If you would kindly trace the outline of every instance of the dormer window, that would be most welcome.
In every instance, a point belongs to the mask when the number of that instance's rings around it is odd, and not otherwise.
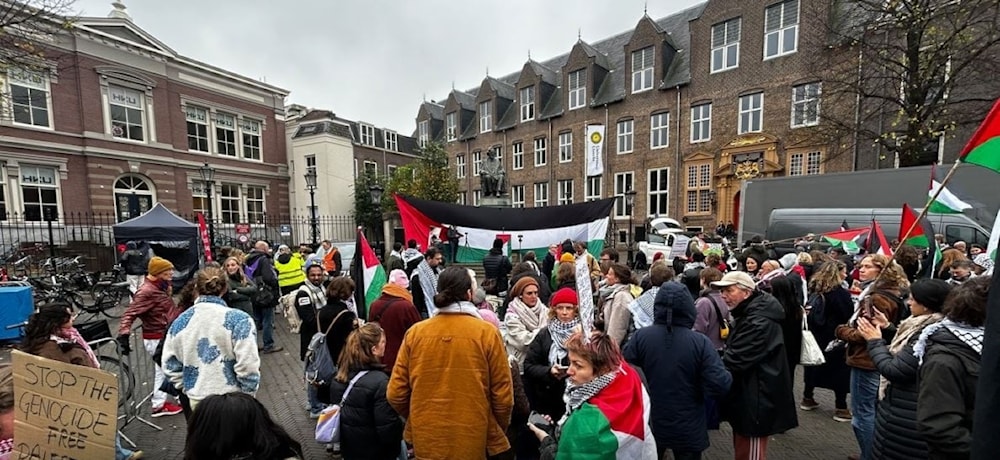
[[[446,138],[448,142],[457,140],[457,112],[453,112],[446,115]]]
[[[359,124],[360,140],[361,144],[375,146],[375,129],[373,126],[364,124]]]
[[[654,65],[654,47],[650,46],[632,53],[632,93],[636,93],[652,89],[653,85]]]
[[[429,120],[421,120],[418,125],[418,141],[421,148],[425,147],[429,139]]]
[[[492,130],[492,118],[491,107],[492,105],[490,101],[486,101],[479,104],[480,128],[480,132],[483,133],[488,132]]]
[[[533,120],[535,117],[535,88],[531,86],[520,89],[520,107],[521,121],[523,122]]]
[[[397,133],[389,130],[384,130],[384,139],[385,149],[393,151],[398,151],[397,142]]]
[[[586,103],[586,73],[585,69],[582,69],[568,74],[568,92],[569,110],[573,110],[579,108],[584,107]]]

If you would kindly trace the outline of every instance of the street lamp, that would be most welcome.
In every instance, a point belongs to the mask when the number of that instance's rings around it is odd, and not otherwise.
[[[637,193],[635,190],[630,188],[629,190],[625,192],[625,197],[626,205],[629,210],[629,233],[627,253],[629,266],[632,267],[634,262],[633,246],[634,246],[633,236],[634,228],[633,222],[634,216],[635,197]]]
[[[307,170],[304,176],[306,183],[307,190],[310,192],[310,226],[312,245],[314,249],[318,246],[318,232],[317,211],[315,203],[315,191],[317,187],[317,174],[314,166],[306,169]]]
[[[207,212],[209,237],[210,241],[210,246],[214,249],[215,243],[213,211],[214,206],[212,192],[213,194],[214,185],[215,169],[206,162],[199,169],[207,194],[208,206]]]
[[[371,202],[375,209],[378,216],[378,222],[381,222],[381,203],[384,191],[384,187],[377,183],[371,183],[368,188],[369,189]],[[375,230],[373,227],[373,236],[375,236],[376,242],[376,246],[380,255],[382,254],[381,229]]]

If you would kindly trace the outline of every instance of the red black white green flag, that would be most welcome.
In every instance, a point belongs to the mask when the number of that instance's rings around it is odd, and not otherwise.
[[[1000,173],[1000,99],[998,99],[980,126],[960,153],[959,157],[962,162],[977,165]]]

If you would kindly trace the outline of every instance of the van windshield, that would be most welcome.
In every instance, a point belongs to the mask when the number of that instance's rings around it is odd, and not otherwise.
[[[967,226],[957,225],[947,225],[945,235],[948,244],[953,244],[958,241],[964,241],[969,244],[979,244],[984,246],[984,247],[988,245],[989,235],[988,235],[976,228]]]

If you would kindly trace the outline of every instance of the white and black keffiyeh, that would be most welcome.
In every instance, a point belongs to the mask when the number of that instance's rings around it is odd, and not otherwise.
[[[565,392],[565,398],[567,407],[566,416],[567,417],[590,399],[599,393],[613,381],[617,376],[619,371],[615,370],[606,374],[600,376],[589,382],[582,385],[573,385],[568,383]]]
[[[427,260],[423,260],[418,265],[415,270],[418,275],[420,285],[423,293],[427,308],[429,317],[433,317],[437,310],[434,305],[434,297],[436,290],[438,274],[436,270],[430,266]]]
[[[964,324],[955,322],[947,318],[939,322],[931,325],[923,330],[918,340],[913,349],[914,355],[918,358],[921,365],[923,364],[923,359],[927,349],[927,342],[928,338],[940,329],[945,328],[957,338],[974,350],[977,354],[982,355],[985,327],[974,327]]]
[[[629,303],[628,308],[632,314],[636,329],[638,329],[652,325],[654,320],[654,303],[659,287],[654,286],[631,302]]]
[[[579,318],[575,318],[567,323],[562,322],[557,319],[550,321],[547,326],[549,330],[552,342],[548,356],[550,365],[559,364],[569,354],[564,347],[565,343],[573,333],[579,332],[581,323]]]

